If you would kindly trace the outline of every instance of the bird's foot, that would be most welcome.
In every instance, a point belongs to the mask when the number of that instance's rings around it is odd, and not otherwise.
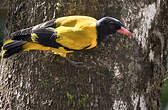
[[[79,62],[71,60],[68,58],[65,59],[74,66],[79,67],[84,67],[85,66],[83,62]]]

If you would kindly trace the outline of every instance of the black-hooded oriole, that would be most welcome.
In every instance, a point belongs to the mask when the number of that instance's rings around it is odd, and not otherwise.
[[[98,20],[94,18],[86,16],[69,16],[65,17],[62,17],[45,22],[32,27],[20,30],[15,32],[11,34],[11,40],[9,40],[5,41],[1,49],[2,49],[1,56],[2,58],[6,58],[16,53],[23,51],[36,50],[40,50],[51,51],[55,54],[58,54],[63,57],[66,57],[66,54],[69,53],[86,49],[90,49],[93,48],[98,45],[98,43],[102,41],[107,35],[112,34],[117,32],[120,33],[130,36],[132,36],[131,32],[124,28],[120,21],[114,18],[110,17],[103,17],[102,19]]]

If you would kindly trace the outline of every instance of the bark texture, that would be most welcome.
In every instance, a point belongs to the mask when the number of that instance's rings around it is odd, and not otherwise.
[[[81,109],[86,110],[159,110],[160,104],[160,93],[162,81],[166,75],[167,44],[168,26],[168,12],[168,1],[164,0],[142,0],[138,1],[132,0],[54,0],[10,0],[8,18],[6,29],[6,39],[10,38],[10,33],[20,29],[35,25],[54,18],[71,15],[86,15],[94,17],[98,19],[104,16],[111,16],[120,19],[126,27],[133,31],[135,37],[131,38],[116,34],[108,37],[97,47],[87,51],[77,52],[68,55],[69,58],[76,61],[82,61],[87,66],[83,67],[76,67],[70,64],[64,59],[49,52],[37,51],[31,51],[18,54],[6,59],[1,59],[0,70],[0,109],[8,110],[77,110]]]

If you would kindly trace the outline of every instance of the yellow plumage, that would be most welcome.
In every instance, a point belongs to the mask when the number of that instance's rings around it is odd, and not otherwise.
[[[25,43],[23,46],[22,51],[37,50],[51,51],[62,56],[62,57],[66,57],[66,54],[69,53],[73,52],[75,50],[89,49],[94,47],[97,45],[97,41],[96,22],[97,20],[93,18],[86,16],[69,16],[67,17],[63,17],[50,21],[32,27],[32,30],[30,34],[31,42],[30,41],[26,42]],[[10,40],[6,42],[5,41],[4,45],[8,44],[8,43],[13,41],[14,40]],[[5,51],[2,47],[2,49],[4,55]],[[55,27],[52,26],[55,25]],[[53,40],[54,38],[54,42]]]
[[[56,20],[57,28],[55,30],[57,33],[58,38],[56,39],[56,43],[57,42],[71,49],[75,49],[80,50],[88,46],[90,46],[90,48],[92,48],[97,45],[95,44],[97,43],[96,41],[97,37],[96,30],[96,22],[97,20],[93,18],[84,16],[72,16],[68,17],[59,18]]]
[[[58,54],[63,57],[67,57],[66,56],[67,53],[71,53],[73,51],[66,51],[64,48],[60,47],[58,49],[56,48],[48,47],[35,43],[27,42],[23,47],[23,51],[36,50],[50,51],[54,53],[54,54]]]
[[[55,20],[56,26],[56,28],[52,28],[50,27],[45,29],[47,29],[57,33],[58,39],[57,37],[56,42],[70,49],[81,50],[86,47],[88,47],[88,49],[95,47],[97,44],[97,40],[96,42],[97,37],[96,30],[96,22],[97,20],[93,18],[85,16],[67,16],[69,17],[65,17],[59,18]],[[62,47],[57,49],[53,48],[51,48],[49,49],[55,53],[59,53],[61,56],[60,52],[63,54],[68,53],[73,51],[67,51],[63,48],[65,47]],[[41,28],[45,26],[46,23],[45,23],[40,26]],[[41,48],[37,49],[40,50],[45,50],[47,49]],[[34,30],[37,28],[36,25],[35,28],[32,29]],[[32,40],[34,41],[33,38]],[[31,50],[33,49],[28,49]]]

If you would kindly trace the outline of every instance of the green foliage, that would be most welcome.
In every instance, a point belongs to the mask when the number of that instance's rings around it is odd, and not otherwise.
[[[57,3],[56,4],[56,10],[60,10],[61,5],[62,6],[59,2]]]
[[[87,101],[89,97],[87,93],[85,96],[84,94],[80,100],[79,99],[79,104],[85,106],[86,102]]]
[[[80,99],[76,99],[76,97],[68,92],[66,94],[68,100],[73,107],[78,106],[83,106],[84,107],[85,106],[87,101],[89,97],[89,95],[87,94],[83,95],[82,94]]]
[[[161,102],[161,110],[166,110],[166,108],[168,105],[168,76],[164,81],[164,83],[162,87],[162,91]]]
[[[67,92],[67,94],[66,94],[68,99],[70,102],[71,103],[74,105],[75,105],[74,98],[75,97],[71,94]]]

